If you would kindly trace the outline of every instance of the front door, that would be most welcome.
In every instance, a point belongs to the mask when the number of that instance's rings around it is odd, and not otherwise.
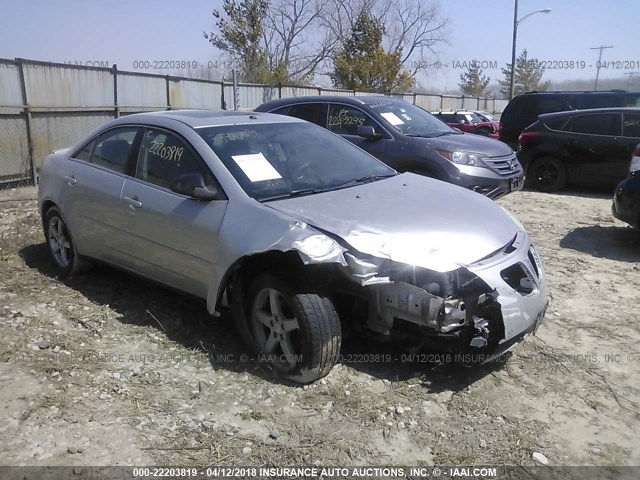
[[[203,298],[207,296],[207,287],[212,278],[213,266],[219,231],[227,205],[227,200],[200,201],[174,192],[170,189],[172,183],[182,174],[195,173],[202,175],[206,184],[221,190],[206,164],[188,144],[174,133],[166,130],[149,128],[144,135],[138,159],[135,178],[125,180],[120,201],[128,208],[130,243],[129,255],[137,270],[162,282]]]

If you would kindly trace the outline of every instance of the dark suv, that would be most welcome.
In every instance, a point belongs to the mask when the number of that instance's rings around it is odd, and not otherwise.
[[[521,189],[523,184],[523,171],[512,149],[501,142],[477,135],[466,134],[450,127],[424,110],[405,101],[391,97],[377,96],[313,96],[280,99],[260,105],[255,111],[288,115],[312,122],[342,136],[398,171],[403,172],[407,171],[435,178],[473,190],[495,199],[512,191]]]
[[[631,93],[619,90],[611,91],[587,91],[583,92],[577,91],[529,92],[514,97],[505,108],[500,119],[500,132],[499,139],[516,149],[518,137],[523,130],[537,120],[540,114],[572,110],[634,106],[640,107],[640,92]]]
[[[538,120],[523,131],[519,138],[518,157],[527,174],[527,184],[539,190],[550,192],[561,190],[567,183],[606,187],[613,187],[627,175],[635,147],[640,141],[640,108],[612,108],[571,111],[540,115]]]

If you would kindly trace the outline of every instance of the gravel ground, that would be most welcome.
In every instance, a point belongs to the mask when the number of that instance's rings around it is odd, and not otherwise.
[[[637,301],[640,288],[640,234],[610,217],[610,196],[579,193],[555,195],[521,191],[498,202],[517,215],[530,233],[543,258],[550,283],[551,304],[540,332],[517,347],[509,361],[471,369],[417,362],[357,363],[361,353],[397,353],[402,347],[345,338],[344,359],[325,379],[304,388],[280,382],[246,354],[226,316],[211,318],[201,302],[103,266],[84,275],[68,279],[58,279],[48,257],[37,214],[34,188],[0,193],[0,465],[366,465],[452,465],[489,464],[530,465],[541,459],[552,465],[640,465],[640,332],[637,321]]]

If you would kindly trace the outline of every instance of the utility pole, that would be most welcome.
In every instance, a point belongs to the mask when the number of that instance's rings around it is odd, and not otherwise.
[[[589,49],[594,50],[599,50],[599,56],[598,61],[596,66],[597,68],[594,90],[597,90],[599,76],[599,72],[601,67],[602,51],[605,49],[609,49],[614,47],[612,46],[602,46],[602,45],[598,47],[592,47]]]

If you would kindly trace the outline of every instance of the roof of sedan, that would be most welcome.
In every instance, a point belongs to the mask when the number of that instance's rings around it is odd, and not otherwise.
[[[140,122],[151,121],[159,118],[175,120],[183,123],[193,128],[234,124],[269,123],[278,123],[296,121],[301,121],[292,117],[285,117],[268,113],[256,113],[256,112],[200,110],[172,110],[168,111],[160,111],[134,114],[121,117],[125,122]]]

